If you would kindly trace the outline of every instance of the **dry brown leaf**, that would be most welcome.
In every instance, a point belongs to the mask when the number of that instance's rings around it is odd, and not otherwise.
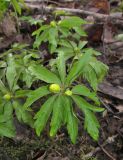
[[[123,112],[123,104],[119,104],[118,106],[115,107],[120,111],[118,112]]]
[[[87,4],[86,8],[90,11],[92,11],[100,13],[105,14],[109,14],[110,10],[110,6],[108,0],[92,0]],[[94,10],[95,8],[95,11]]]
[[[110,10],[110,6],[108,0],[92,0],[87,4],[86,9],[89,11],[91,11],[96,13],[109,14]],[[103,32],[103,25],[101,24],[93,24],[95,25],[91,25],[91,27],[87,29],[88,37],[89,42],[93,43],[98,42],[102,41],[101,40],[101,39]],[[88,17],[87,18],[88,20]]]
[[[109,44],[107,43],[111,43],[115,41],[114,36],[115,32],[116,34],[116,29],[113,24],[112,24],[110,20],[106,20],[108,21],[104,24],[103,34],[102,39],[103,42]]]
[[[17,32],[16,27],[16,23],[14,19],[9,15],[6,15],[3,20],[2,25],[1,23],[2,32],[7,36],[5,37],[10,37],[16,34]]]

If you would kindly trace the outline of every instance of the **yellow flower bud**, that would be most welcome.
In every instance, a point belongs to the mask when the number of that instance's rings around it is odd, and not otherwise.
[[[10,94],[6,94],[2,97],[6,100],[10,100],[11,99],[11,95]]]
[[[54,93],[56,93],[60,92],[61,89],[59,85],[57,84],[51,84],[49,88],[50,91]]]
[[[51,21],[50,24],[53,28],[54,27],[56,26],[56,22],[55,21]]]
[[[70,90],[66,90],[65,93],[66,95],[71,96],[72,95],[72,91]]]
[[[58,23],[59,26],[61,23],[61,19]]]

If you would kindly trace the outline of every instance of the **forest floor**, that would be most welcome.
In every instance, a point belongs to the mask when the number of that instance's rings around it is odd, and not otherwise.
[[[89,44],[92,48],[93,47],[102,53],[101,60],[109,66],[109,71],[107,76],[105,80],[99,87],[99,94],[102,104],[106,109],[105,113],[98,115],[99,120],[101,125],[100,133],[100,137],[98,143],[93,141],[87,134],[81,126],[80,124],[79,132],[79,136],[75,145],[71,144],[69,138],[65,129],[60,130],[58,134],[55,139],[52,139],[48,136],[47,131],[39,138],[36,137],[34,133],[33,134],[27,126],[23,126],[17,123],[17,136],[13,139],[3,138],[0,142],[0,160],[123,160],[123,42],[114,40],[114,37],[119,34],[123,31],[122,27],[123,24],[116,24],[108,19],[107,21],[99,23],[97,22],[92,26],[87,28]],[[87,10],[96,13],[105,14],[107,15],[115,12],[116,14],[119,10],[120,6],[120,0],[110,1],[110,8],[106,7],[108,3],[106,0],[93,0],[89,2],[81,1],[60,2],[51,0],[49,4],[46,1],[46,5],[53,5],[56,7],[60,7],[72,9],[76,9]],[[34,28],[24,24],[21,27],[21,32],[19,35],[9,36],[9,34],[13,28],[13,23],[11,23],[6,19],[2,27],[6,27],[3,34],[3,36],[5,32],[7,36],[4,36],[4,43],[0,44],[0,51],[9,48],[13,42],[32,42],[31,38],[30,33]],[[32,14],[39,16],[49,17],[45,11],[39,12],[35,9]],[[92,19],[92,16],[83,15],[85,19],[90,20]],[[80,114],[81,124],[83,124],[83,120]]]

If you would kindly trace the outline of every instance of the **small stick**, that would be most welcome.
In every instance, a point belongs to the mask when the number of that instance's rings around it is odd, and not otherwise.
[[[109,14],[111,15],[97,13],[85,10],[77,9],[63,8],[57,7],[53,7],[43,6],[46,12],[51,13],[53,11],[63,11],[63,10],[67,12],[69,12],[75,14],[79,14],[88,16],[92,16],[97,19],[101,20],[105,20],[104,21],[108,18],[114,19],[116,21],[117,19],[121,20],[122,23],[123,21],[123,17],[121,12],[115,13]],[[26,3],[27,7],[29,7],[31,9],[36,9],[41,10],[41,8],[40,4],[34,4]]]
[[[98,143],[99,147],[96,148],[84,156],[84,158],[88,158],[91,157],[95,154],[101,150],[101,149],[100,145]],[[104,147],[108,144],[112,143],[114,140],[118,135],[118,134],[115,135],[111,137],[108,137],[107,139],[101,146]],[[115,160],[117,159],[112,159]]]
[[[115,160],[117,159],[115,158],[104,149],[104,147],[99,144],[98,144],[102,150],[110,159]]]

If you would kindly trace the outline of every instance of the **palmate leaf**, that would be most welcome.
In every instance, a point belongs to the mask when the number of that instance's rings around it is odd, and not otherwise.
[[[5,123],[11,119],[12,121],[13,115],[13,107],[11,102],[9,101],[7,102],[2,103],[4,104],[0,104],[0,110],[1,108],[0,113],[0,123]]]
[[[84,68],[82,72],[83,77],[90,83],[91,87],[95,90],[97,90],[98,85],[103,79],[106,74],[107,74],[108,68],[106,65],[99,61],[95,58],[91,58],[93,59],[88,63],[90,64],[87,64]]]
[[[70,34],[69,28],[64,27],[60,27],[59,30],[60,33],[62,34],[60,38],[67,38]]]
[[[85,118],[84,127],[93,139],[97,141],[99,137],[99,130],[100,126],[98,121],[96,117],[93,112],[87,109],[83,109],[85,116]]]
[[[3,110],[1,110],[0,117],[0,136],[4,136],[10,138],[14,137],[15,135],[15,129],[13,121],[13,107],[11,102],[9,101],[3,104]]]
[[[69,48],[73,50],[73,48],[71,44],[68,40],[64,39],[60,39],[58,44],[61,46],[63,46]]]
[[[49,43],[57,47],[57,43],[58,33],[58,29],[55,27],[51,27],[53,28],[50,28],[48,32],[49,32]]]
[[[28,97],[24,105],[24,108],[26,108],[30,106],[37,100],[42,97],[47,95],[51,93],[48,88],[48,86],[43,86],[33,91],[30,91],[30,93],[28,93],[27,97]]]
[[[25,82],[27,87],[30,88],[34,80],[34,78],[30,73],[28,70],[29,69],[25,69],[22,75],[22,78],[24,82]]]
[[[59,78],[53,73],[44,67],[39,65],[35,65],[31,66],[28,68],[31,74],[35,76],[37,78],[48,83],[52,83],[61,84],[61,82]]]
[[[50,125],[51,127],[50,131],[50,135],[51,137],[55,136],[58,130],[61,126],[63,119],[63,105],[64,107],[63,97],[60,95],[56,98],[55,103],[53,103],[53,112],[51,121]]]
[[[13,106],[15,110],[15,115],[16,113],[17,119],[20,121],[18,122],[23,122],[31,126],[32,128],[34,123],[33,120],[32,115],[26,110],[25,110],[21,104],[17,101],[13,101]]]
[[[81,95],[86,97],[92,100],[97,104],[99,105],[100,103],[98,98],[95,92],[91,92],[85,85],[77,85],[73,87],[72,90],[73,94]]]
[[[76,33],[77,33],[81,36],[86,37],[87,36],[86,32],[81,28],[83,27],[76,27],[72,28],[74,29]]]
[[[6,119],[11,118],[13,117],[13,107],[11,102],[9,100],[8,102],[4,104],[4,113],[5,119],[8,118]]]
[[[56,95],[55,95],[51,97],[41,106],[41,107],[39,111],[37,113],[34,118],[35,118],[35,121],[34,126],[36,130],[36,133],[39,137],[41,133],[46,125],[47,122],[51,114],[53,109],[53,105],[55,101],[56,97]]]
[[[76,62],[75,62],[70,71],[66,79],[66,83],[69,84],[71,84],[76,78],[80,76],[81,73],[85,66],[86,65],[89,63],[92,56],[92,54],[91,53],[87,53],[85,54]]]
[[[16,99],[17,98],[28,97],[29,93],[32,91],[30,90],[25,90],[21,89],[23,90],[20,89],[16,91],[15,94]]]
[[[69,28],[78,27],[82,25],[82,24],[86,24],[87,22],[79,17],[72,16],[72,17],[67,18],[62,20],[59,25],[59,26]]]
[[[66,69],[65,62],[64,53],[62,52],[60,52],[57,59],[57,66],[60,77],[60,78],[63,84],[65,82],[66,74]]]
[[[42,43],[43,42],[47,41],[47,39],[49,35],[49,34],[48,30],[44,30],[42,33],[36,36],[36,39],[33,46],[35,48],[39,48],[39,47]]]
[[[71,99],[70,101],[69,97],[64,96],[63,99],[64,97],[64,108],[66,116],[66,120],[68,133],[70,136],[72,143],[75,143],[76,141],[76,140],[78,133],[78,120],[75,114],[72,109]]]
[[[62,52],[64,52],[64,59],[67,60],[75,55],[73,51],[73,48],[64,47],[60,47],[58,48],[54,51],[60,54]]]
[[[95,105],[92,105],[86,101],[86,100],[81,97],[77,95],[73,95],[72,97],[75,102],[79,108],[80,107],[82,110],[83,108],[90,109],[92,111],[96,112],[100,112],[104,111],[104,108],[93,106]]]
[[[14,56],[11,54],[8,55],[8,60],[7,61],[8,65],[6,73],[6,78],[9,85],[10,90],[12,90],[13,86],[14,86],[15,80],[17,74],[16,70],[16,66]]]
[[[0,136],[4,136],[9,138],[13,138],[15,135],[15,130],[12,120],[8,120],[8,122],[4,123],[0,123]]]
[[[72,97],[74,101],[80,109],[84,112],[85,116],[85,122],[84,126],[86,130],[87,128],[87,131],[94,140],[98,140],[99,134],[99,130],[100,126],[98,120],[97,121],[96,117],[92,111],[95,111],[100,112],[104,110],[101,108],[97,108],[97,107],[95,108],[94,106],[90,106],[90,103],[89,105],[83,101],[81,97],[77,96],[73,95],[75,96],[72,96]],[[92,107],[94,108],[96,109],[92,109]]]
[[[4,94],[8,92],[8,91],[1,80],[0,81],[0,92],[2,92]]]
[[[14,8],[19,14],[20,16],[21,14],[21,8],[18,1],[16,0],[11,0],[11,2]]]
[[[3,18],[4,13],[5,13],[8,8],[9,3],[7,1],[3,0],[1,0],[0,3],[0,21],[2,17]]]
[[[32,33],[32,36],[39,36],[41,32],[50,28],[50,26],[48,25],[44,25],[42,26],[37,30]]]
[[[80,50],[84,48],[88,42],[86,41],[79,41],[78,47]]]

